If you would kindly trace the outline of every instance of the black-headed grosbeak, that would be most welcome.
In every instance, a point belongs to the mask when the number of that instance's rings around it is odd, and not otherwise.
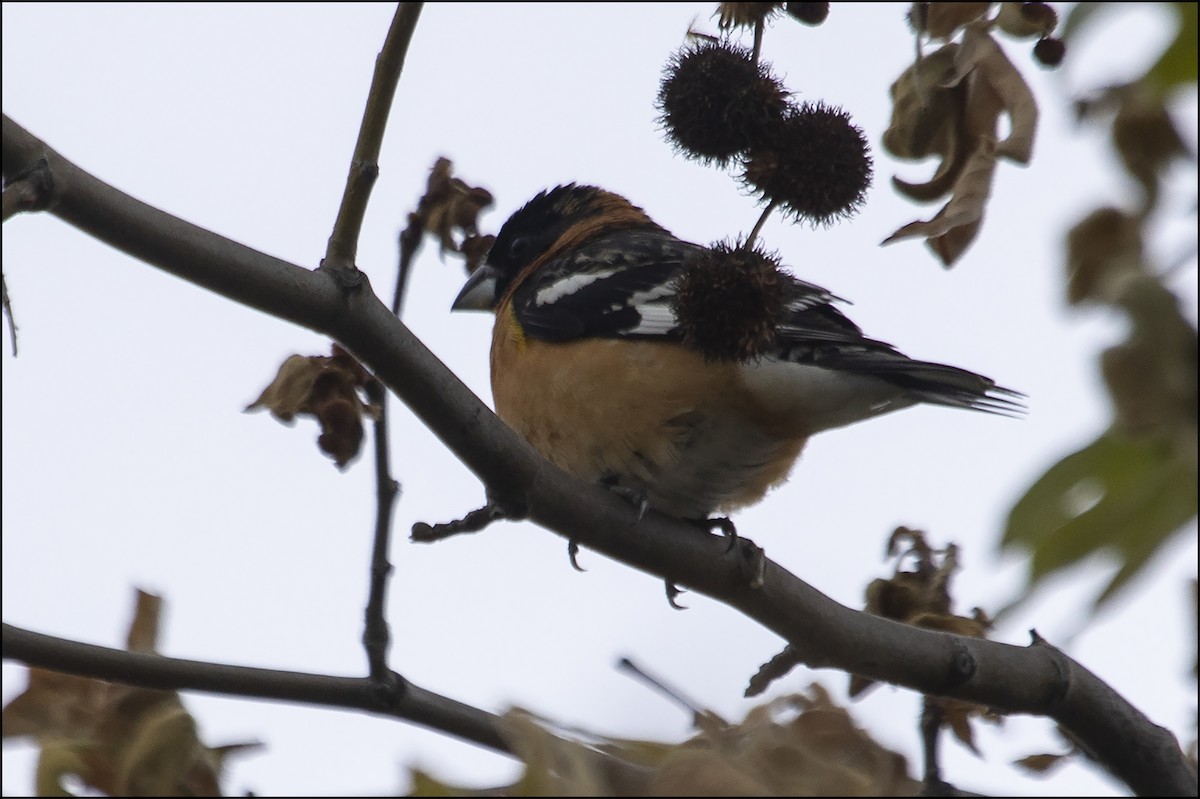
[[[766,346],[751,358],[713,358],[688,342],[678,318],[677,289],[691,264],[706,248],[677,239],[622,196],[595,187],[570,184],[540,193],[505,221],[484,264],[469,277],[452,308],[496,311],[491,354],[491,377],[497,414],[551,462],[581,479],[620,486],[667,515],[698,520],[756,502],[787,477],[810,435],[923,402],[1000,413],[1019,409],[1018,395],[977,374],[946,365],[914,360],[867,336],[832,304],[837,299],[824,289],[784,274],[777,288],[784,300]]]

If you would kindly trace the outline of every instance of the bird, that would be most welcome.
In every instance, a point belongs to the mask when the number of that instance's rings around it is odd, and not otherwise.
[[[622,195],[597,187],[568,183],[538,193],[503,223],[484,262],[467,278],[451,309],[495,312],[490,357],[491,382],[496,413],[548,460],[576,477],[618,490],[648,507],[682,519],[701,521],[753,505],[786,480],[812,435],[922,403],[1014,416],[1023,411],[1022,395],[965,369],[909,358],[890,345],[868,337],[837,308],[840,298],[781,269],[765,282],[766,315],[750,307],[751,322],[763,331],[749,352],[720,346],[721,337],[743,332],[722,310],[728,281],[710,279],[701,264],[714,249],[678,239]]]

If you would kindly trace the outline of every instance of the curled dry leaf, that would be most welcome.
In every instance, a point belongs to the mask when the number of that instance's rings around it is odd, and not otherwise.
[[[1159,436],[1171,442],[1172,448],[1195,473],[1197,460],[1197,361],[1198,355],[1197,332],[1183,316],[1177,298],[1153,276],[1141,275],[1128,283],[1119,303],[1133,323],[1127,341],[1106,351],[1101,358],[1102,371],[1115,407],[1117,427],[1136,436]]]
[[[1034,774],[1043,775],[1048,774],[1066,761],[1073,753],[1060,754],[1044,753],[1027,756],[1014,761],[1014,765]]]
[[[984,138],[966,162],[955,183],[954,193],[948,203],[931,220],[911,222],[897,230],[881,243],[886,244],[908,238],[923,237],[945,266],[950,267],[972,242],[982,222],[996,163],[993,142]]]
[[[365,389],[375,379],[348,353],[334,343],[331,356],[289,356],[281,366],[276,376],[255,401],[246,407],[246,411],[265,408],[279,421],[290,424],[298,414],[315,417],[322,427],[318,442],[321,449],[333,458],[340,469],[359,454],[364,433],[362,417],[378,419],[380,409],[375,404],[364,399]]]
[[[808,693],[782,697],[752,709],[740,724],[706,723],[695,736],[679,745],[588,736],[586,742],[556,730],[552,724],[520,710],[507,713],[502,723],[503,734],[526,767],[520,781],[500,791],[505,795],[569,796],[574,795],[713,796],[718,795],[773,796],[885,796],[916,795],[920,785],[909,776],[906,758],[872,740],[820,685],[813,684]],[[427,795],[441,795],[439,785],[422,774]]]
[[[813,684],[808,693],[785,696],[753,708],[740,724],[733,725],[716,736],[703,732],[665,756],[652,783],[652,792],[658,795],[716,795],[705,779],[713,779],[731,791],[742,785],[741,795],[779,796],[866,795],[884,796],[909,795],[918,785],[909,777],[905,758],[873,741],[819,684]]]
[[[1159,194],[1159,184],[1163,171],[1178,158],[1191,157],[1191,153],[1164,104],[1161,95],[1152,94],[1139,86],[1131,86],[1121,93],[1118,108],[1112,126],[1112,140],[1126,169],[1144,189],[1142,214],[1147,215],[1156,207]]]
[[[976,103],[975,91],[968,92],[968,129],[973,136],[995,138],[999,114],[1004,113],[1009,117],[1010,131],[1008,136],[996,144],[996,155],[1026,165],[1031,158],[1038,118],[1038,108],[1032,92],[1022,76],[988,32],[987,25],[971,24],[964,31],[962,45],[955,57],[957,75],[967,81],[970,89],[982,91],[985,87],[999,99],[999,109],[989,97],[986,102]]]
[[[1126,312],[1132,324],[1126,341],[1106,351],[1101,358],[1102,371],[1114,404],[1117,427],[1134,436],[1160,436],[1172,442],[1175,450],[1192,469],[1196,469],[1197,332],[1182,315],[1177,298],[1150,272],[1144,256],[1141,219],[1113,208],[1100,208],[1088,215],[1071,229],[1067,238],[1068,300],[1073,304],[1095,302],[1118,307]]]
[[[991,7],[990,2],[931,2],[927,3],[914,3],[909,16],[916,28],[933,39],[949,39],[965,26],[983,19]]]
[[[893,177],[893,184],[902,194],[919,201],[932,201],[949,193],[951,198],[932,220],[909,223],[888,237],[883,243],[922,236],[947,268],[957,260],[975,238],[982,222],[998,157],[1024,164],[1031,158],[1039,111],[1028,85],[989,33],[990,21],[976,20],[964,25],[961,44],[950,43],[921,58],[892,84],[893,115],[883,143],[895,156],[915,160],[933,155],[941,159],[932,179],[918,184]],[[1000,115],[1009,117],[1009,135],[998,141]]]
[[[1050,35],[1056,27],[1058,21],[1057,14],[1048,3],[1026,2],[1002,2],[995,20],[996,24],[1005,34],[1017,39],[1041,39]]]
[[[466,240],[478,237],[478,215],[493,204],[493,196],[486,188],[471,186],[453,174],[453,163],[445,157],[439,157],[430,172],[425,192],[418,202],[417,210],[409,214],[407,227],[401,235],[403,260],[411,259],[425,232],[438,237],[441,255],[451,252],[463,253]]]
[[[1145,267],[1140,223],[1137,219],[1115,208],[1105,207],[1094,211],[1075,225],[1067,234],[1067,300],[1074,306],[1088,301],[1112,305],[1121,297],[1131,278],[1145,273]]]
[[[232,752],[261,746],[251,743],[212,748],[200,741],[195,722],[175,692],[123,685],[31,668],[27,688],[3,709],[3,734],[5,739],[31,737],[40,748],[37,781],[39,795],[69,795],[63,781],[72,776],[93,791],[113,796],[219,796],[219,782],[225,757]],[[159,629],[161,598],[138,590],[136,607],[127,638],[130,651],[153,652]]]
[[[936,172],[928,182],[912,183],[893,176],[893,185],[903,194],[918,201],[933,201],[950,191],[966,159],[961,152],[968,144],[965,132],[966,84],[950,81],[955,72],[954,61],[959,45],[951,43],[918,60],[893,83],[890,90],[893,106],[891,122],[882,139],[884,147],[896,157],[912,160],[919,160],[932,156],[941,158]]]
[[[952,613],[951,581],[959,569],[958,550],[953,543],[940,550],[930,546],[922,532],[900,526],[890,535],[887,546],[887,556],[896,559],[893,576],[874,580],[867,586],[865,611],[926,629],[940,630],[975,637],[986,637],[992,621],[978,608],[969,618]],[[957,734],[966,726],[965,717],[982,713],[985,709],[977,706],[938,700],[946,715],[946,721]],[[850,697],[858,696],[873,685],[873,681],[852,675],[849,690]],[[967,732],[958,736],[969,746],[974,747]]]
[[[469,275],[481,266],[495,240],[495,235],[487,235],[472,235],[465,238],[461,244],[460,248],[465,260],[464,266]]]

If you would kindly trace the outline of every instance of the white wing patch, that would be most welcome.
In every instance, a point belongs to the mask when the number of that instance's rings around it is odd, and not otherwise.
[[[546,306],[577,292],[597,281],[611,276],[617,273],[619,269],[610,269],[591,272],[586,272],[571,274],[560,278],[540,288],[535,295],[535,305],[540,306]]]
[[[671,296],[674,292],[673,281],[668,281],[630,295],[627,304],[637,309],[641,318],[637,325],[629,329],[626,333],[638,335],[663,335],[677,326],[677,320],[669,305],[655,301]]]
[[[626,334],[641,335],[664,335],[677,326],[677,321],[674,314],[669,306],[660,304],[654,305],[643,305],[638,308],[641,319],[639,323],[628,330]]]

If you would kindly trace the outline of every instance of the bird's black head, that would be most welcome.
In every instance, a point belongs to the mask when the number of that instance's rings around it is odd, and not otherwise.
[[[619,195],[597,187],[566,184],[539,193],[509,217],[498,233],[484,265],[472,275],[453,305],[454,309],[493,310],[523,270],[551,250],[578,246],[596,235],[615,229],[633,227],[657,227],[644,212]]]

